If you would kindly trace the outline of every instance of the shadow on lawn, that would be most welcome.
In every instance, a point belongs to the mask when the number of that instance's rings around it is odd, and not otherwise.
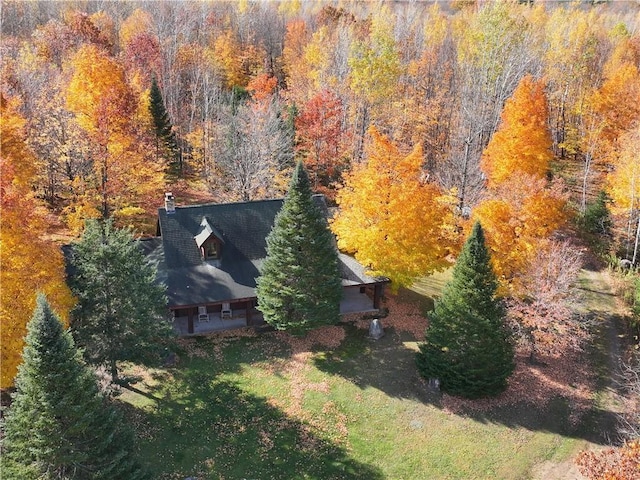
[[[304,424],[289,417],[264,399],[246,392],[233,382],[221,379],[217,373],[227,372],[225,363],[217,365],[209,359],[196,359],[193,365],[173,371],[173,380],[164,385],[159,384],[152,388],[153,396],[160,399],[154,407],[145,411],[128,407],[132,418],[138,416],[138,431],[144,432],[140,441],[142,457],[147,459],[154,478],[184,478],[289,479],[383,479],[380,469],[352,460],[344,448],[318,436]],[[212,368],[205,368],[208,362]]]
[[[397,333],[392,329],[387,329],[384,337],[376,341],[367,338],[367,332],[347,324],[347,337],[339,348],[313,359],[317,368],[327,373],[340,376],[362,388],[373,387],[392,397],[413,400],[443,409],[442,394],[429,388],[418,372],[415,362],[416,349],[412,348],[416,345],[403,333]],[[581,438],[597,444],[609,444],[613,439],[617,418],[616,413],[594,407],[576,424],[570,422],[571,409],[566,398],[558,396],[553,398],[545,405],[538,406],[523,402],[514,405],[495,407],[487,411],[464,410],[461,415],[483,423],[498,423],[512,428],[523,427],[532,431],[547,431],[568,437]],[[554,376],[552,371],[546,371],[541,367],[549,382],[563,382]]]

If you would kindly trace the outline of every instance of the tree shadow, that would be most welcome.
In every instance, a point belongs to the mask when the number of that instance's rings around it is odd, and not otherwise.
[[[346,337],[338,348],[315,357],[313,361],[316,367],[322,371],[343,377],[363,389],[372,386],[382,391],[389,396],[399,398],[435,401],[438,397],[433,395],[429,392],[421,389],[422,383],[415,366],[415,349],[410,348],[406,345],[409,335],[398,334],[392,328],[385,328],[385,335],[378,340],[368,339],[368,332],[349,324],[343,324],[346,331]]]
[[[376,467],[364,464],[350,457],[345,447],[327,439],[308,425],[287,415],[266,399],[244,391],[241,385],[219,375],[240,371],[247,358],[258,361],[288,356],[286,349],[264,352],[252,346],[259,341],[256,337],[226,345],[224,357],[206,357],[196,354],[178,368],[171,370],[172,381],[153,385],[148,393],[160,401],[141,409],[125,404],[130,418],[139,425],[141,458],[146,459],[153,478],[209,478],[284,479],[383,479],[382,472]],[[208,342],[201,340],[199,345],[204,349]]]
[[[150,400],[157,401],[161,400],[159,399],[161,398],[156,397],[148,392],[135,387],[131,384],[127,383],[122,385],[122,388],[126,389],[137,394],[145,397]]]
[[[363,389],[373,387],[394,398],[412,400],[442,409],[446,407],[443,395],[430,387],[417,370],[415,359],[418,343],[411,335],[388,328],[384,337],[376,341],[369,339],[366,331],[347,324],[347,337],[339,348],[314,358],[315,367],[327,373],[341,377]],[[583,439],[598,444],[610,444],[618,421],[617,413],[590,404],[586,412],[579,420],[575,421],[573,399],[555,393],[546,399],[543,404],[537,404],[529,398],[504,406],[497,402],[495,406],[479,409],[474,407],[474,402],[463,403],[455,410],[456,414],[483,423],[496,423],[512,428],[523,428],[533,431],[546,431],[567,437]],[[535,389],[538,375],[551,384],[566,384],[566,379],[553,368],[543,364],[530,367],[534,370],[525,377],[525,382],[531,379],[530,388]],[[568,391],[573,387],[565,385]],[[589,368],[586,363],[582,368]]]

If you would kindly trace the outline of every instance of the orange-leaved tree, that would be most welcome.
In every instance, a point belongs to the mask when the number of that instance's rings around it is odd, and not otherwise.
[[[259,103],[268,103],[275,91],[277,86],[277,78],[265,73],[257,75],[250,80],[247,85],[247,90],[251,95],[252,101]]]
[[[62,253],[57,246],[44,238],[46,233],[45,208],[34,198],[31,184],[35,176],[35,160],[25,141],[24,120],[18,112],[15,103],[9,101],[0,95],[0,168],[2,172],[0,179],[0,206],[2,213],[0,217],[0,275],[0,328],[2,332],[2,341],[0,347],[0,388],[11,387],[20,363],[27,323],[35,306],[37,293],[43,292],[64,321],[68,322],[68,313],[74,302],[70,291],[66,285]]]
[[[454,219],[451,206],[455,199],[444,193],[433,183],[428,182],[422,167],[422,150],[419,144],[408,154],[404,154],[387,138],[371,127],[368,132],[371,140],[365,161],[346,175],[344,187],[338,191],[336,199],[340,209],[330,225],[337,236],[339,250],[354,254],[360,263],[371,268],[372,274],[385,276],[391,279],[395,288],[410,284],[415,278],[448,266],[447,257],[455,243]]]
[[[537,253],[553,234],[565,224],[569,215],[567,204],[568,196],[564,184],[560,181],[550,182],[544,178],[522,173],[515,173],[509,181],[488,192],[488,197],[473,210],[473,218],[481,222],[485,230],[496,273],[504,286],[510,285],[518,290],[518,276],[524,273]]]
[[[636,122],[640,119],[640,76],[635,58],[639,54],[633,43],[623,39],[614,50],[604,67],[604,80],[601,86],[590,93],[581,104],[579,110],[580,114],[578,152],[582,154],[583,162],[581,212],[586,211],[588,192],[595,184],[600,190],[604,182],[604,175],[617,152],[619,137]]]
[[[552,141],[547,124],[548,117],[546,96],[544,92],[544,81],[534,79],[531,75],[526,75],[520,82],[510,99],[506,101],[501,117],[501,124],[484,151],[481,162],[481,167],[487,178],[488,187],[492,188],[510,179],[511,176],[521,173],[532,175],[539,178],[544,177],[549,168],[549,163],[552,157],[551,149]]]
[[[634,44],[628,41],[622,41],[615,50],[605,66],[605,80],[599,89],[594,92],[588,100],[599,122],[596,126],[600,129],[598,158],[606,160],[616,148],[618,138],[636,122],[640,120],[640,72],[637,65],[639,55]]]
[[[300,19],[295,19],[288,22],[287,24],[282,55],[282,63],[285,76],[285,82],[287,86],[287,97],[291,103],[303,104],[307,99],[312,89],[312,79],[309,77],[310,67],[305,58],[305,48],[310,39],[311,35],[304,20]]]
[[[526,75],[520,82],[513,95],[505,104],[501,117],[501,124],[487,146],[482,156],[481,167],[487,178],[487,191],[484,200],[475,208],[473,215],[485,228],[488,246],[491,250],[495,269],[504,286],[518,286],[512,282],[526,270],[529,263],[541,246],[567,219],[567,196],[561,182],[550,182],[546,179],[551,158],[551,139],[547,123],[548,114],[543,82]]]
[[[67,67],[70,71],[70,80],[66,90],[66,105],[76,116],[76,121],[87,133],[94,145],[92,156],[94,177],[93,182],[87,182],[77,202],[71,206],[69,217],[71,226],[80,226],[82,217],[115,216],[123,223],[128,216],[140,215],[150,211],[163,189],[163,166],[154,160],[150,137],[145,137],[135,120],[139,115],[140,106],[133,90],[126,81],[124,70],[121,65],[104,51],[90,45],[81,47],[70,60]]]

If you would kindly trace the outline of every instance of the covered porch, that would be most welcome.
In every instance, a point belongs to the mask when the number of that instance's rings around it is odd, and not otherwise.
[[[370,286],[351,286],[343,288],[343,297],[340,303],[340,314],[343,315],[357,313],[370,313],[379,311],[379,296],[381,296],[381,289],[377,286],[372,285]]]
[[[172,309],[174,329],[179,336],[200,335],[214,332],[241,328],[249,326],[260,326],[264,324],[263,314],[255,308],[256,298],[238,300],[233,303],[218,303],[205,305],[184,307]],[[382,284],[347,286],[343,287],[343,297],[340,303],[340,315],[359,313],[373,313],[379,310],[383,288]]]
[[[255,299],[241,299],[234,302],[221,302],[213,304],[184,307],[172,309],[174,329],[179,336],[198,335],[218,331],[236,329],[248,326],[258,326],[264,323],[261,312],[255,309]]]
[[[191,320],[193,330],[189,331],[190,322],[188,316],[175,317],[173,323],[174,329],[179,336],[200,335],[220,331],[242,328],[248,326],[246,316],[238,316],[234,318],[223,318],[219,315],[215,315],[211,314],[208,321],[200,321],[197,316]],[[263,323],[261,313],[259,312],[254,316],[259,318],[260,323],[251,323],[255,326]],[[256,322],[259,319],[255,318]]]

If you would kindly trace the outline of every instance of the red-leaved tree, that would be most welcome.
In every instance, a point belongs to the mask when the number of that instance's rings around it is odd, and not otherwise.
[[[535,362],[537,354],[552,355],[560,355],[568,348],[579,349],[587,334],[580,320],[571,308],[576,296],[575,287],[582,264],[582,252],[569,242],[550,241],[539,250],[519,279],[519,295],[512,297],[509,301],[508,316],[521,342],[530,352],[530,361]]]

